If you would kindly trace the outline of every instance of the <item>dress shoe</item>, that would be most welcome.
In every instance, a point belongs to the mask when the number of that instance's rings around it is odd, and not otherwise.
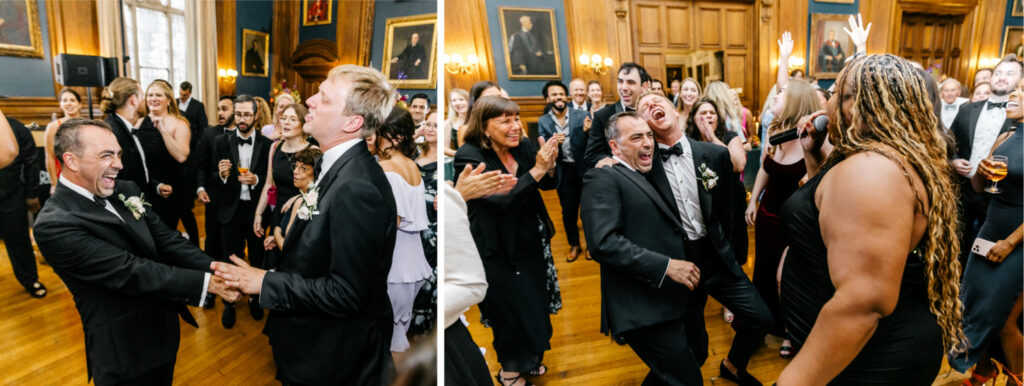
[[[235,305],[232,303],[225,303],[225,307],[222,316],[222,324],[225,329],[231,329],[235,324]]]
[[[581,253],[582,253],[582,249],[578,246],[577,245],[573,245],[568,252],[567,257],[567,262],[573,262],[578,259]]]
[[[257,321],[262,319],[264,315],[264,311],[259,304],[258,297],[252,296],[249,300],[249,307],[252,318]]]
[[[744,369],[738,369],[737,373],[732,373],[725,364],[723,360],[720,364],[720,377],[736,383],[741,386],[761,386],[764,385],[752,375]]]

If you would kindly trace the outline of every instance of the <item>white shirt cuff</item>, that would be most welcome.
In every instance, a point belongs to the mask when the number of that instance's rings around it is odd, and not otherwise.
[[[201,186],[197,188],[196,193],[197,194],[201,192],[204,192],[205,190],[205,188]]]
[[[660,288],[664,282],[665,278],[667,277],[667,273],[671,260],[671,258],[667,261],[665,271],[662,276],[662,277],[657,286],[657,288]]]
[[[204,283],[198,307],[203,307],[207,296],[208,291],[208,287],[210,279],[210,273],[205,273],[204,276]]]

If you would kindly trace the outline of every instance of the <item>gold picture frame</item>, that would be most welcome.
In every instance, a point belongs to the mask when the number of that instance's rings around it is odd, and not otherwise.
[[[1024,27],[1020,26],[1007,26],[1004,32],[1003,39],[1001,46],[1001,57],[1005,57],[1007,55],[1012,53],[1018,56],[1019,60],[1024,54],[1024,42]]]
[[[503,51],[507,74],[510,80],[561,80],[561,65],[555,13],[553,8],[533,8],[499,7],[499,13]],[[515,39],[524,33],[529,33],[534,36],[529,39],[536,42],[541,47],[535,47],[531,53],[519,52],[520,48],[515,47]],[[531,28],[527,29],[523,22],[523,16],[529,16]],[[535,27],[542,27],[546,29],[534,33]],[[515,54],[509,50],[516,50]],[[532,22],[538,20],[536,24]]]
[[[332,0],[303,0],[302,11],[302,26],[310,26],[331,24],[332,20]]]
[[[397,88],[408,89],[436,89],[436,68],[437,14],[425,14],[395,18],[387,18],[386,23],[384,49],[382,61],[382,71]]]
[[[38,58],[44,58],[43,52],[38,4],[36,0],[5,0],[0,3],[0,25],[6,23],[4,27],[5,33],[0,36],[0,56],[8,56]]]
[[[854,0],[815,0],[815,2],[824,3],[849,4],[854,4]]]
[[[268,33],[247,29],[243,29],[242,42],[242,68],[241,75],[253,77],[268,77],[269,69],[269,35]]]

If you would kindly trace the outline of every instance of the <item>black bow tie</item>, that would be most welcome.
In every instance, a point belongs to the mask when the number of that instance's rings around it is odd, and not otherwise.
[[[995,102],[989,101],[988,100],[986,109],[1002,108],[1006,109],[1007,102]]]
[[[317,159],[314,165],[313,171],[313,175],[314,179],[318,178],[322,170],[323,157],[322,156],[318,159]]]
[[[99,195],[94,195],[93,197],[93,201],[100,207],[101,207],[105,208],[107,204],[107,199],[103,197],[97,196]]]
[[[239,145],[253,145],[253,137],[251,136],[245,139],[239,138]]]
[[[681,156],[685,153],[680,143],[677,143],[667,149],[661,149],[661,153],[663,161],[666,161],[673,155]]]

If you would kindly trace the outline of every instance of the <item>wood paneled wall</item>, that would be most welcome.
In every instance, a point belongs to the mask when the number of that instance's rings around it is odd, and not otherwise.
[[[444,53],[451,55],[458,54],[465,58],[472,54],[477,55],[481,61],[471,72],[463,74],[453,74],[445,73],[445,90],[451,90],[455,88],[461,88],[469,90],[474,83],[483,80],[497,81],[494,69],[496,65],[490,42],[486,8],[483,0],[445,0],[444,5]]]
[[[240,73],[240,67],[237,63],[237,46],[236,3],[232,0],[227,1],[217,1],[215,5],[217,25],[217,65],[218,69],[234,69]],[[235,95],[235,83],[226,81],[218,78],[219,90],[220,95]],[[206,104],[211,104],[208,100]]]

